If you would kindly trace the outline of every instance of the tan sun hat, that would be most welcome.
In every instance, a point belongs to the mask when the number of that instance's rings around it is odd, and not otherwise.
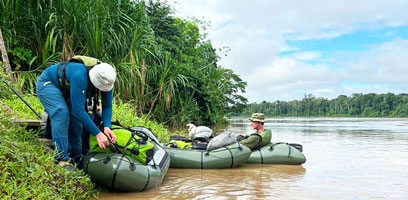
[[[249,117],[249,120],[255,122],[260,122],[265,123],[265,121],[264,114],[262,113],[253,113],[250,119]]]
[[[116,79],[116,74],[115,69],[109,64],[105,63],[101,63],[96,65],[89,71],[89,77],[93,85],[98,89],[104,92],[109,92],[113,87],[114,83]]]

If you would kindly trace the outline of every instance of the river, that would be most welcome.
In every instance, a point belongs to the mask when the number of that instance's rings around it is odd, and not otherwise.
[[[369,119],[365,118],[268,118],[264,127],[273,131],[272,142],[283,142],[298,143],[303,145],[303,152],[308,160],[302,166],[276,165],[250,165],[246,164],[236,169],[211,170],[183,169],[169,169],[161,187],[140,193],[103,193],[99,199],[326,199],[397,199],[404,200],[408,199],[408,119],[382,118]],[[241,118],[232,118],[228,127],[216,127],[217,131],[228,130],[238,134],[243,134],[252,132],[249,121]]]

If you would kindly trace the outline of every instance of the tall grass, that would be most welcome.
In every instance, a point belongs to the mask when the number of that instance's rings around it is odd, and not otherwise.
[[[18,80],[19,87],[23,87],[26,91],[34,91],[36,79],[45,68],[60,61],[66,61],[74,55],[85,55],[94,57],[114,65],[117,71],[117,81],[114,88],[117,98],[135,105],[135,113],[171,126],[179,126],[189,122],[204,123],[215,123],[229,110],[225,108],[240,102],[246,102],[245,98],[231,98],[238,92],[244,92],[245,84],[237,83],[243,80],[235,79],[231,70],[227,74],[224,69],[216,64],[219,58],[211,44],[199,30],[197,20],[189,21],[176,18],[172,14],[172,9],[165,3],[158,1],[144,1],[122,0],[118,1],[98,0],[62,0],[58,1],[38,0],[7,0],[0,2],[0,25],[2,29],[14,73]]]
[[[7,96],[1,101],[6,101],[8,105],[13,108],[13,111],[9,111],[4,104],[0,104],[0,130],[1,128],[0,140],[0,199],[86,199],[97,198],[99,191],[86,175],[78,176],[78,172],[73,172],[67,171],[54,163],[53,154],[49,153],[43,146],[36,142],[38,131],[28,131],[23,127],[13,124],[9,122],[10,118],[26,116],[31,116],[34,114],[24,113],[27,111],[9,91],[2,91],[2,97]],[[35,109],[39,109],[38,102],[33,101],[35,97],[24,97],[32,103]]]

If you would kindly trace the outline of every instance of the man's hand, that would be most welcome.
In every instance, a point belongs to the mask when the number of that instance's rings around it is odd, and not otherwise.
[[[104,127],[104,131],[105,135],[109,138],[112,143],[115,143],[116,141],[116,136],[113,132],[109,127]]]
[[[97,142],[100,148],[104,149],[109,146],[109,142],[106,136],[101,132],[97,134],[96,137]]]

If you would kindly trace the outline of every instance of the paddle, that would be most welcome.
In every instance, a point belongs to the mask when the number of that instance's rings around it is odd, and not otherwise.
[[[9,85],[7,81],[5,81],[0,75],[0,79],[6,84],[6,86],[12,90],[14,94],[15,94],[24,102],[39,119],[41,119],[41,117],[28,103],[22,98],[20,94],[19,94]]]

